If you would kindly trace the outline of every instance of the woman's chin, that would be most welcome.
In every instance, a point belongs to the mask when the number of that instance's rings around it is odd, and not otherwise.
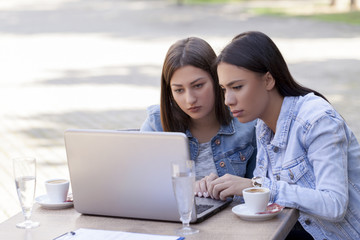
[[[254,119],[247,118],[243,117],[237,117],[238,121],[242,123],[245,123],[253,121]]]

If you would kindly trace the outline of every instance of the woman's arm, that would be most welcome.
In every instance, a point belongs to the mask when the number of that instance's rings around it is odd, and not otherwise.
[[[296,208],[304,212],[312,214],[331,221],[340,221],[344,216],[348,202],[348,187],[347,164],[348,138],[346,134],[343,120],[330,115],[326,115],[319,119],[313,123],[300,140],[304,148],[308,162],[301,163],[302,165],[297,166],[303,173],[296,182],[291,182],[290,178],[283,181],[272,182],[268,179],[265,179],[264,185],[269,187],[272,191],[272,196],[277,203],[284,206]],[[313,171],[314,175],[310,174],[306,174],[306,171]],[[287,174],[290,169],[284,169]],[[287,143],[292,145],[292,142]],[[283,174],[280,176],[287,176]]]

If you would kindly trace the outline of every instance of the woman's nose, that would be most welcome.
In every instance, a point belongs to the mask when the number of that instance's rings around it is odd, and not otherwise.
[[[225,94],[225,105],[230,106],[235,105],[236,101],[235,102],[235,98],[231,92],[230,94],[228,90]]]
[[[196,96],[190,91],[188,91],[186,95],[186,100],[188,104],[194,104],[196,101]]]

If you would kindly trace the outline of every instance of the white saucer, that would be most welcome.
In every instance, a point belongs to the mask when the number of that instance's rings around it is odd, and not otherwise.
[[[272,218],[282,212],[283,209],[284,208],[278,205],[279,207],[280,208],[273,209],[265,213],[258,213],[252,214],[254,213],[249,213],[245,206],[245,204],[240,204],[232,208],[232,212],[242,219],[244,220],[251,221],[264,221]],[[268,207],[269,208],[271,205],[268,206]]]
[[[36,196],[35,200],[37,203],[41,205],[41,207],[45,208],[46,209],[50,209],[54,210],[57,209],[61,209],[68,208],[73,206],[73,202],[69,202],[55,203],[50,202],[47,195],[42,195],[37,197]]]

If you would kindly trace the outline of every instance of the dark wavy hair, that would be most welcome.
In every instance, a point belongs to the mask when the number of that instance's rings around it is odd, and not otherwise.
[[[257,73],[264,74],[268,72],[272,75],[275,80],[275,86],[281,96],[303,96],[311,92],[318,96],[319,96],[328,101],[323,95],[318,92],[303,86],[296,82],[290,73],[287,65],[281,53],[273,41],[268,36],[261,32],[253,31],[249,31],[240,34],[233,38],[231,42],[222,50],[215,62],[216,67],[221,62],[223,62],[241,67]]]
[[[195,37],[190,37],[185,39],[179,40],[170,47],[166,55],[162,69],[161,80],[161,99],[160,104],[161,120],[164,131],[179,132],[185,132],[189,127],[191,119],[188,115],[184,113],[174,100],[171,89],[170,82],[175,71],[184,66],[192,66],[203,70],[209,73],[213,81],[215,100],[215,114],[220,124],[225,125],[229,124],[231,120],[231,116],[229,110],[224,103],[224,97],[219,85],[217,73],[216,69],[213,64],[216,59],[216,55],[213,49],[205,40]]]

